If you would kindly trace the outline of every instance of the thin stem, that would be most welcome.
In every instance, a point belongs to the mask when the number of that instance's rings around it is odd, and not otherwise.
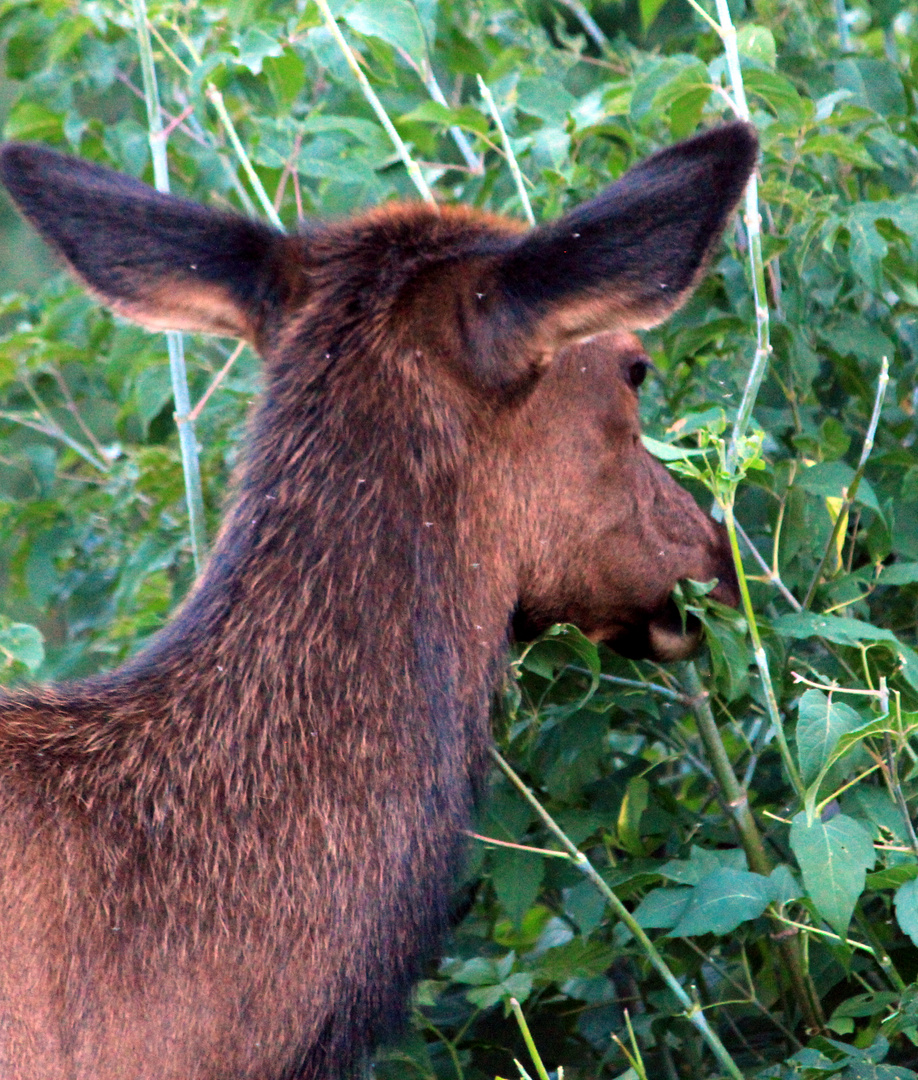
[[[543,1063],[517,998],[511,997],[509,1003],[515,1017],[540,1080],[551,1080]]]
[[[699,733],[719,784],[737,828],[751,869],[766,876],[771,872],[772,867],[748,804],[748,797],[735,775],[694,662],[689,661],[684,665],[683,682],[694,701],[694,710]]]
[[[491,755],[497,765],[520,792],[567,851],[573,864],[584,874],[604,897],[617,918],[624,924],[640,945],[651,964],[684,1008],[684,1015],[699,1032],[721,1065],[734,1080],[744,1080],[743,1075],[717,1035],[710,1026],[700,1006],[692,999],[666,964],[650,939],[609,885],[603,879],[583,853],[578,849],[498,751],[492,748]]]
[[[483,161],[475,154],[464,132],[457,126],[453,125],[449,129],[450,133],[466,164],[470,173],[477,176],[483,175],[484,169]],[[424,84],[433,100],[447,108],[449,105],[429,64],[425,63],[423,77]]]
[[[526,219],[530,226],[535,226],[535,220],[528,194],[525,188],[525,182],[517,161],[505,128],[502,121],[495,101],[491,92],[480,75],[476,75],[479,90],[490,111],[501,138],[502,143],[514,180]]]
[[[738,534],[755,560],[762,569],[768,583],[774,585],[792,608],[797,612],[802,611],[802,605],[785,585],[777,572],[771,568],[755,546],[738,521],[734,523]]]
[[[873,448],[876,432],[889,380],[889,365],[888,358],[883,356],[880,375],[872,413],[857,469],[845,495],[843,503],[836,518],[831,536],[812,579],[803,603],[803,608],[809,608],[831,553],[836,547],[838,537],[853,504],[871,452]]]
[[[682,692],[654,683],[600,673],[598,677],[600,681],[614,685],[641,690],[659,695],[681,704],[692,705],[694,700]],[[593,673],[586,668],[571,664],[566,668],[577,673],[593,677]]]
[[[203,493],[201,484],[198,448],[193,424],[188,417],[190,402],[182,334],[175,331],[167,331],[166,337],[183,468],[192,553],[196,573],[200,572],[206,545]],[[147,18],[145,0],[133,0],[134,18],[138,41],[148,122],[149,143],[152,157],[155,186],[160,192],[168,192],[170,188],[165,138],[163,132],[157,82]]]
[[[223,366],[214,378],[203,395],[189,415],[190,422],[196,421],[207,402],[213,393],[218,387],[233,366],[245,347],[246,342],[239,342]]]
[[[771,351],[769,315],[761,237],[761,218],[758,201],[757,178],[754,172],[748,182],[745,194],[745,221],[749,245],[749,254],[756,319],[756,350],[732,432],[727,464],[732,468],[736,465],[739,445],[746,433],[757,396],[766,372]],[[726,0],[715,0],[718,19],[716,24],[695,1],[689,1],[715,29],[723,42],[734,102],[736,116],[749,122],[750,115],[743,82],[737,42],[737,35]]]
[[[284,231],[283,224],[256,171],[239,137],[225,104],[222,93],[210,82],[205,89],[205,95],[214,107],[236,154],[266,216],[273,226],[280,231]]]
[[[834,0],[834,9],[836,20],[836,24],[839,36],[839,47],[842,52],[850,52],[852,49],[852,44],[844,0]]]
[[[528,845],[524,845],[500,840],[482,835],[468,830],[464,830],[466,835],[483,843],[545,856],[568,859],[569,857],[567,853]]]
[[[608,39],[580,0],[557,0],[560,4],[568,9],[578,20],[589,37],[600,50],[604,50],[608,44]]]
[[[0,419],[12,422],[39,432],[47,437],[56,439],[63,443],[99,471],[104,473],[109,471],[108,466],[77,441],[72,438],[50,418],[43,420],[32,420],[14,412],[0,411]]]
[[[767,709],[787,773],[799,798],[803,798],[804,786],[784,733],[782,720],[770,674],[767,657],[763,647],[739,549],[732,499],[723,506],[724,516],[740,590],[743,612],[746,618],[753,645],[754,656],[765,695]]]
[[[49,369],[65,399],[67,409],[74,419],[90,443],[94,451],[100,458],[104,458],[105,452],[95,435],[83,418],[70,391],[62,372],[55,365],[50,365]]]
[[[435,198],[417,163],[413,160],[405,144],[398,133],[357,60],[356,56],[344,37],[326,0],[315,0],[328,29],[342,53],[344,58],[358,82],[365,97],[389,136],[412,181],[424,200],[432,206],[436,206]]]

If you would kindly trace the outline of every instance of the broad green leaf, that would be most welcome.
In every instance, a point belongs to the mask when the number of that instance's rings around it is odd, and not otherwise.
[[[898,562],[891,565],[883,567],[877,580],[879,585],[906,585],[918,582],[918,562]]]
[[[420,65],[427,62],[427,46],[424,31],[414,5],[410,0],[360,0],[357,4],[346,12],[343,17],[352,28],[361,34],[378,37],[393,46],[404,51],[415,64]]]
[[[445,127],[455,126],[482,134],[486,134],[490,125],[488,119],[472,106],[466,106],[459,108],[450,108],[434,101],[425,101],[399,118],[399,122],[422,121],[435,123]]]
[[[790,833],[790,844],[800,866],[807,893],[823,917],[840,935],[845,936],[856,903],[864,888],[867,870],[873,866],[876,857],[871,836],[858,821],[839,813],[829,820],[808,823],[806,813],[802,811],[793,818]]]
[[[540,981],[557,981],[562,982],[569,978],[589,978],[602,974],[610,968],[617,958],[618,950],[615,946],[599,940],[587,941],[582,938],[575,938],[557,947],[545,950],[533,965],[531,974]]]
[[[523,1003],[527,999],[532,989],[533,977],[529,972],[518,972],[511,975],[500,983],[468,991],[465,996],[472,1004],[482,1009],[487,1009],[498,1003],[512,997]]]
[[[662,887],[653,890],[645,895],[634,912],[634,916],[639,925],[646,929],[667,929],[676,925],[685,910],[694,891],[688,887]]]
[[[830,134],[814,134],[807,137],[802,146],[801,153],[809,155],[828,154],[833,157],[867,169],[879,169],[880,167],[862,145],[854,139],[839,133]]]
[[[639,8],[641,19],[641,25],[645,31],[649,29],[656,19],[666,0],[639,0]]]
[[[518,82],[516,102],[519,108],[551,125],[559,126],[563,125],[569,113],[576,107],[577,99],[564,88],[556,79],[542,78],[523,78]]]
[[[906,104],[901,78],[892,63],[887,60],[864,56],[860,57],[847,57],[834,64],[835,79],[840,88],[851,91],[853,100],[883,116],[901,115],[905,112]]]
[[[606,913],[606,901],[604,897],[589,880],[585,880],[570,888],[563,890],[563,905],[566,916],[572,919],[584,936],[590,935],[602,922]]]
[[[748,94],[756,95],[765,101],[774,111],[780,120],[801,123],[813,110],[812,103],[804,100],[790,81],[784,77],[773,72],[748,67],[743,73],[745,87]]]
[[[799,898],[803,895],[803,891],[789,868],[785,864],[781,864],[773,870],[768,879],[771,892],[771,900],[778,904],[785,904]]]
[[[617,834],[621,846],[634,855],[644,855],[644,846],[641,841],[640,823],[649,801],[649,783],[642,775],[630,779],[623,799],[617,822]]]
[[[704,455],[707,451],[703,449],[685,449],[669,443],[664,443],[642,433],[641,440],[647,451],[660,460],[668,462],[680,461]]]
[[[829,756],[836,747],[841,736],[863,725],[863,720],[856,711],[845,703],[814,689],[805,692],[798,703],[798,719],[796,733],[798,758],[804,781],[808,783],[815,779],[826,766]]]
[[[746,24],[739,29],[737,35],[737,47],[740,54],[771,68],[775,68],[777,52],[775,40],[771,30],[765,27],[751,24]]]
[[[692,85],[699,87],[711,82],[706,66],[695,57],[684,54],[676,54],[658,60],[647,66],[635,81],[631,101],[631,116],[637,123],[656,116],[667,108],[670,102],[683,93],[688,87],[686,77]]]
[[[752,872],[727,868],[720,868],[698,882],[681,917],[670,933],[675,937],[699,936],[706,933],[727,934],[742,923],[759,917],[772,899],[773,888],[768,878]]]
[[[284,50],[276,35],[256,26],[248,28],[236,43],[239,64],[245,66],[255,75],[261,74],[263,63],[266,58],[277,58],[283,55]]]
[[[671,860],[658,870],[661,875],[682,884],[695,885],[719,868],[746,869],[746,858],[744,852],[737,848],[712,850],[693,845],[688,860]]]
[[[570,624],[554,624],[538,639],[525,649],[520,661],[520,665],[549,679],[555,679],[565,666],[572,662],[580,662],[588,667],[591,677],[591,684],[581,703],[585,703],[598,688],[601,667],[597,646],[582,634],[579,629]]]
[[[811,637],[820,637],[837,644],[856,646],[861,643],[879,643],[887,645],[899,659],[904,677],[914,689],[918,690],[918,655],[909,647],[901,643],[891,631],[852,618],[832,615],[820,615],[805,612],[781,616],[773,622],[772,627],[775,632],[784,637],[800,639]]]
[[[490,852],[491,866],[491,880],[498,898],[507,915],[516,927],[520,926],[523,918],[538,896],[544,874],[544,859],[538,854],[497,847]]]
[[[61,139],[63,132],[63,116],[36,102],[24,101],[14,106],[7,117],[3,129],[5,138],[10,139],[54,142]]]
[[[897,920],[900,926],[911,939],[914,945],[918,946],[918,879],[913,878],[900,886],[895,895],[895,908]]]
[[[0,658],[5,669],[14,668],[18,665],[24,666],[30,673],[34,673],[44,661],[45,655],[43,634],[35,627],[27,624],[12,622],[5,618],[0,619]]]
[[[795,482],[796,486],[826,498],[845,498],[855,472],[846,461],[821,461],[807,469],[800,469]],[[880,513],[880,507],[873,489],[862,476],[855,502],[861,502],[870,509]]]
[[[918,876],[918,863],[904,863],[882,869],[873,873],[868,873],[866,883],[868,889],[877,890],[892,888],[896,889],[906,882],[914,881]]]

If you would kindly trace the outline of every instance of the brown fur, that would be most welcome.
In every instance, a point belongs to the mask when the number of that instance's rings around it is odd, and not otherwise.
[[[122,668],[78,684],[13,691],[0,698],[0,1077],[7,1080],[337,1080],[359,1074],[376,1039],[398,1023],[420,962],[438,946],[465,827],[485,774],[489,699],[503,663],[511,616],[537,629],[563,619],[633,655],[684,654],[693,644],[673,623],[670,591],[679,578],[720,579],[718,596],[732,603],[736,591],[725,537],[640,445],[636,387],[646,359],[628,328],[661,318],[696,281],[753,164],[756,145],[747,128],[737,124],[657,155],[586,207],[535,233],[469,210],[398,205],[286,239],[252,223],[155,194],[136,182],[38,148],[9,146],[0,155],[0,174],[29,218],[95,292],[142,323],[235,331],[257,341],[266,356],[266,392],[251,421],[248,453],[235,497],[202,578],[168,628]],[[566,349],[568,341],[601,326],[616,331]],[[565,229],[582,245],[572,264]]]

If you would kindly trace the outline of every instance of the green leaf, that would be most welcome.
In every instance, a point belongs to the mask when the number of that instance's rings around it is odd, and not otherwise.
[[[343,17],[351,27],[359,33],[380,38],[396,48],[403,50],[414,63],[421,65],[427,62],[427,44],[423,28],[414,5],[410,0],[360,0],[357,4],[346,12]]]
[[[866,883],[868,890],[879,890],[891,888],[896,889],[906,882],[914,881],[918,876],[918,863],[907,863],[894,865],[872,873],[868,873]]]
[[[661,442],[649,436],[642,434],[641,439],[643,445],[653,456],[665,462],[671,462],[687,460],[696,457],[703,456],[707,451],[703,449],[687,449],[668,443]]]
[[[598,688],[601,665],[596,644],[592,642],[576,627],[570,624],[555,624],[543,633],[541,637],[526,648],[520,661],[521,666],[553,681],[573,659],[586,664],[591,676],[590,687],[579,704],[585,704]]]
[[[663,876],[684,884],[695,885],[719,868],[746,869],[746,858],[744,852],[739,848],[711,850],[692,845],[689,860],[671,860],[661,867],[659,873]]]
[[[639,925],[646,929],[667,929],[676,925],[682,916],[694,891],[688,887],[661,887],[646,894],[634,912],[634,916]]]
[[[63,136],[63,116],[36,102],[24,101],[14,106],[10,111],[3,128],[5,138],[12,140],[28,140],[54,142],[61,140]]]
[[[884,585],[906,585],[918,582],[918,562],[902,562],[883,567],[877,580],[877,584]]]
[[[839,133],[829,134],[811,134],[804,142],[801,148],[801,153],[805,155],[814,155],[827,154],[833,157],[864,168],[873,169],[881,168],[863,146],[854,139]]]
[[[739,28],[737,35],[737,47],[740,54],[758,62],[769,68],[775,68],[777,51],[774,36],[768,28],[751,24],[747,24]]]
[[[564,88],[557,79],[543,78],[523,78],[518,82],[516,100],[517,106],[525,112],[542,120],[549,125],[563,126],[570,112],[577,106],[577,99]]]
[[[490,852],[492,883],[499,901],[515,927],[519,928],[526,913],[538,897],[544,874],[544,859],[535,853],[518,851],[506,848],[496,848]]]
[[[836,81],[839,87],[851,91],[852,99],[882,116],[901,115],[905,113],[906,101],[901,79],[894,66],[889,61],[868,57],[847,57],[833,64]]]
[[[785,904],[801,897],[803,892],[792,872],[786,865],[780,863],[769,876],[769,880],[771,892],[771,900],[778,904]]]
[[[641,20],[641,25],[645,31],[651,27],[660,11],[666,2],[666,0],[639,0],[639,9]]]
[[[617,834],[621,846],[634,855],[644,855],[644,846],[641,840],[640,823],[649,801],[649,782],[642,776],[636,776],[629,781],[620,809],[617,825]]]
[[[602,974],[612,966],[619,955],[619,951],[614,945],[601,941],[587,941],[581,938],[574,939],[554,948],[547,949],[537,960],[533,966],[532,974],[541,981],[555,981],[562,982],[570,978],[590,978]]]
[[[772,108],[780,120],[795,123],[803,122],[813,111],[812,103],[804,100],[790,81],[784,77],[773,72],[748,67],[743,73],[744,83],[747,93],[760,97]]]
[[[895,905],[896,917],[900,927],[911,939],[914,945],[918,946],[918,879],[913,878],[902,885],[895,894]]]
[[[856,646],[862,643],[879,643],[887,645],[899,659],[904,677],[914,689],[918,690],[918,654],[907,646],[903,645],[891,631],[852,618],[830,615],[818,615],[806,612],[781,616],[771,625],[775,632],[784,637],[800,639],[816,636],[837,644]]]
[[[239,64],[245,67],[255,75],[261,74],[263,62],[267,58],[277,58],[283,55],[284,50],[275,33],[269,33],[257,26],[248,29],[236,43]]]
[[[488,119],[471,105],[458,108],[450,108],[434,101],[425,101],[399,118],[399,122],[423,121],[435,123],[443,127],[455,126],[481,134],[487,134],[490,124]]]
[[[858,821],[839,813],[829,820],[808,823],[806,813],[802,811],[793,818],[790,833],[790,844],[800,866],[807,893],[823,917],[841,936],[845,936],[856,903],[864,888],[867,870],[874,865],[876,857],[871,836]]]
[[[512,997],[523,1003],[528,997],[531,992],[533,983],[533,975],[527,972],[517,972],[498,984],[466,992],[467,1000],[479,1008],[486,1009]]]
[[[41,665],[45,657],[43,636],[37,628],[28,624],[12,622],[4,617],[0,617],[0,655],[4,669],[15,669],[20,665],[33,674]]]
[[[818,463],[799,472],[794,485],[811,493],[826,497],[845,498],[856,471],[844,461],[831,461]],[[875,494],[867,481],[862,477],[858,486],[855,502],[859,502],[880,514],[880,507]]]
[[[863,721],[859,714],[849,706],[815,689],[805,692],[798,703],[798,719],[796,731],[798,758],[804,781],[809,783],[816,778],[825,767],[841,736],[863,725]]]
[[[768,878],[752,872],[727,868],[719,868],[700,882],[695,888],[681,917],[670,933],[675,937],[699,936],[706,933],[727,934],[744,922],[757,918],[771,901],[773,888]]]

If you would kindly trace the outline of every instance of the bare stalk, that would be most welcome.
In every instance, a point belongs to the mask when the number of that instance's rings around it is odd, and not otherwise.
[[[466,164],[472,175],[482,175],[484,171],[483,161],[476,155],[462,129],[454,125],[449,128],[450,133]],[[448,103],[428,61],[424,66],[422,77],[425,85],[432,99],[443,106],[448,107]]]
[[[166,335],[175,408],[175,418],[178,429],[182,459],[192,552],[196,572],[200,572],[206,545],[204,507],[197,442],[193,423],[189,420],[190,402],[182,334],[171,330]],[[132,0],[142,70],[150,145],[156,189],[162,192],[170,191],[165,139],[163,132],[155,68],[148,26],[145,0]]]
[[[889,380],[889,365],[888,358],[883,356],[880,375],[872,413],[857,469],[845,495],[843,503],[836,518],[833,530],[820,562],[814,574],[803,603],[803,608],[809,608],[831,552],[835,550],[838,537],[853,504],[871,452],[874,444],[875,436]]]
[[[432,206],[436,206],[435,198],[417,163],[413,160],[408,150],[363,71],[354,53],[341,32],[326,0],[315,0],[328,29],[358,82],[365,97],[389,136],[410,177],[424,200]]]
[[[222,94],[214,85],[209,83],[204,93],[214,107],[236,154],[266,216],[273,226],[280,231],[284,231],[284,227],[276,210],[253,166],[249,157],[239,137],[234,124],[226,107]]]
[[[604,50],[608,44],[608,38],[594,20],[585,6],[580,0],[557,0],[560,4],[568,9],[578,20],[589,37],[600,50]]]
[[[709,1023],[700,1005],[692,999],[669,968],[647,935],[612,889],[603,879],[587,858],[572,842],[518,775],[495,748],[490,752],[497,765],[519,791],[566,850],[572,862],[591,882],[603,896],[616,916],[628,929],[640,945],[651,964],[684,1008],[684,1015],[700,1034],[725,1071],[736,1080],[744,1080],[742,1073]]]
[[[525,188],[525,182],[492,94],[480,75],[476,75],[479,90],[490,111],[501,138],[502,144],[514,179],[525,216],[530,226],[535,226],[535,219],[527,192]]]

